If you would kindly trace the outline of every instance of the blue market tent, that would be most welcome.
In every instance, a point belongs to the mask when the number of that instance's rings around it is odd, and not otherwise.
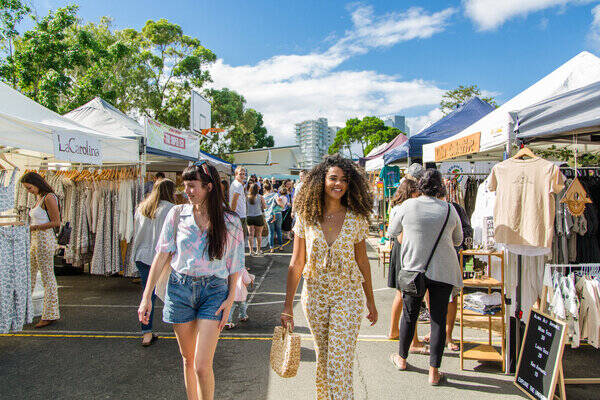
[[[385,154],[384,159],[385,164],[389,164],[409,157],[414,158],[422,156],[422,149],[423,145],[439,141],[452,136],[460,132],[492,111],[494,107],[477,97],[474,97],[458,108],[436,122],[410,138],[404,143]]]

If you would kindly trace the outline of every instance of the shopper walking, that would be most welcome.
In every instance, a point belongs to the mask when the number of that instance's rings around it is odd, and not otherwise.
[[[445,191],[440,172],[429,168],[419,181],[418,188],[422,195],[417,198],[406,200],[401,206],[390,222],[389,234],[392,238],[403,233],[402,252],[402,270],[425,273],[425,285],[429,292],[431,325],[429,382],[433,385],[439,385],[445,377],[439,371],[446,340],[446,320],[449,300],[453,286],[462,287],[462,275],[454,247],[462,243],[463,235],[459,217],[455,209],[445,201],[438,199]],[[403,311],[400,325],[399,340],[399,354],[391,354],[390,359],[399,370],[405,370],[411,341],[415,330],[423,296],[413,296],[403,292]],[[439,242],[435,239],[439,235]]]
[[[388,287],[396,289],[396,294],[392,304],[390,329],[387,339],[394,340],[399,338],[399,322],[402,311],[402,292],[398,289],[397,278],[398,271],[401,269],[401,246],[403,234],[401,234],[397,237],[390,237],[392,244],[389,266],[388,277]],[[408,199],[418,197],[420,193],[417,187],[417,183],[413,178],[403,180],[397,189],[391,202],[392,208],[390,211],[390,220],[394,218],[402,203]],[[418,333],[416,329],[415,330],[410,348],[410,353],[419,354],[429,354],[429,348],[418,340]]]
[[[219,176],[215,168],[203,161],[183,170],[183,180],[189,204],[173,207],[168,214],[156,247],[157,253],[153,261],[147,283],[138,311],[140,322],[148,324],[151,311],[151,296],[164,267],[172,268],[166,289],[163,321],[173,324],[183,361],[186,390],[188,399],[212,400],[214,396],[213,359],[220,333],[227,321],[235,297],[236,285],[239,273],[244,267],[244,243],[242,227],[239,217],[224,204]]]
[[[31,291],[35,288],[38,270],[40,271],[44,290],[43,312],[40,320],[34,328],[41,328],[50,325],[60,318],[57,280],[54,273],[54,254],[57,244],[54,229],[60,227],[61,218],[58,198],[51,187],[42,176],[34,172],[28,172],[22,176],[20,181],[28,192],[36,196],[37,201],[34,207],[29,211],[30,221],[31,242],[30,249]]]
[[[246,180],[246,171],[242,166],[238,166],[235,171],[235,178],[231,184],[229,192],[230,208],[237,213],[241,221],[245,238],[248,238],[248,230],[246,216],[247,218],[246,201],[246,194],[244,185]]]
[[[283,236],[282,232],[283,216],[283,211],[287,204],[287,189],[282,186],[272,199],[271,209],[269,215],[270,216],[268,220],[270,236],[269,235],[270,249],[271,254],[275,249],[275,243],[280,248],[283,244]]]
[[[174,205],[175,201],[174,197],[175,189],[175,185],[173,181],[169,179],[162,179],[155,183],[152,190],[148,196],[138,207],[135,213],[134,230],[134,235],[131,252],[140,275],[142,288],[145,289],[147,283],[151,265],[156,253],[155,249],[158,242],[161,231],[168,213]],[[147,324],[141,323],[142,341],[142,346],[150,346],[158,338],[152,332],[154,309],[156,294],[152,292],[151,301],[151,310]]]
[[[297,216],[293,254],[288,272],[285,306],[281,316],[281,324],[294,329],[293,302],[300,278],[304,275],[305,281],[302,293],[302,306],[314,339],[317,356],[316,389],[317,399],[353,399],[353,373],[354,354],[362,317],[364,300],[363,293],[366,297],[368,313],[367,318],[373,326],[378,317],[373,295],[370,266],[366,251],[365,239],[368,233],[368,220],[374,200],[366,177],[351,160],[336,155],[328,157],[309,172],[302,191],[297,195],[295,207]]]
[[[250,255],[258,255],[262,254],[262,234],[265,223],[265,219],[263,213],[266,207],[266,203],[262,196],[258,193],[259,189],[258,184],[254,183],[250,186],[247,198],[247,219],[249,234],[248,238]],[[254,246],[256,250],[252,250]]]
[[[247,304],[248,286],[254,282],[255,276],[247,271],[247,269],[243,269],[240,273],[240,275],[237,281],[236,292],[236,297],[230,312],[228,322],[225,326],[226,329],[231,329],[235,328],[234,315],[237,308],[239,317],[239,322],[247,322],[249,319],[247,312]]]

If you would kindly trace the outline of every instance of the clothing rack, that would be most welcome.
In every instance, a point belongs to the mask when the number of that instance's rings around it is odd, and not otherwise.
[[[577,268],[578,272],[582,272],[586,275],[597,275],[600,271],[600,263],[591,263],[589,264],[547,264],[545,265],[551,269],[569,269],[570,273],[574,268]],[[564,384],[594,384],[596,385],[600,384],[600,377],[596,378],[564,378]],[[547,306],[547,299],[548,287],[544,285],[543,289],[541,303],[540,301],[539,311],[543,312]]]

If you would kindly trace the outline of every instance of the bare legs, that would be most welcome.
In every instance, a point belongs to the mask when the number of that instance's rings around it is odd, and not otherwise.
[[[264,226],[257,226],[255,227],[255,231],[256,249],[257,253],[261,251],[262,245],[262,234]]]
[[[183,360],[186,391],[188,400],[214,400],[214,383],[213,362],[214,354],[218,341],[220,333],[218,326],[220,321],[208,320],[196,320],[182,324],[174,324],[174,329],[177,339]]]
[[[251,255],[254,254],[253,247],[253,243],[255,235],[255,229],[256,227],[252,225],[249,225],[248,228],[248,233],[249,231],[248,237],[248,241],[249,251]]]

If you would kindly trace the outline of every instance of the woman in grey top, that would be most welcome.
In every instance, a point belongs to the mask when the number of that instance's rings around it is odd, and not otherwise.
[[[163,179],[156,181],[150,194],[138,207],[135,214],[134,237],[132,247],[132,254],[140,275],[142,288],[145,289],[151,265],[156,253],[155,249],[168,212],[173,207],[175,202],[174,198],[175,186],[174,181],[167,179]],[[151,311],[148,324],[142,324],[141,328],[143,336],[142,343],[143,346],[150,346],[158,337],[152,334],[152,326],[154,310],[154,304],[156,295],[152,293],[152,311]]]
[[[438,370],[440,366],[446,340],[446,322],[448,302],[453,286],[462,287],[462,274],[455,248],[462,243],[463,235],[460,219],[455,209],[446,202],[437,198],[444,195],[445,191],[440,172],[429,168],[420,180],[418,186],[422,196],[407,200],[400,207],[390,222],[388,234],[393,238],[403,232],[402,253],[402,270],[425,272],[426,264],[448,214],[448,220],[425,274],[426,285],[429,291],[431,324],[429,383],[437,386],[444,377]],[[400,325],[399,344],[399,354],[391,354],[390,359],[399,370],[405,370],[407,366],[407,359],[410,345],[416,326],[423,297],[417,297],[403,294],[403,311]]]

